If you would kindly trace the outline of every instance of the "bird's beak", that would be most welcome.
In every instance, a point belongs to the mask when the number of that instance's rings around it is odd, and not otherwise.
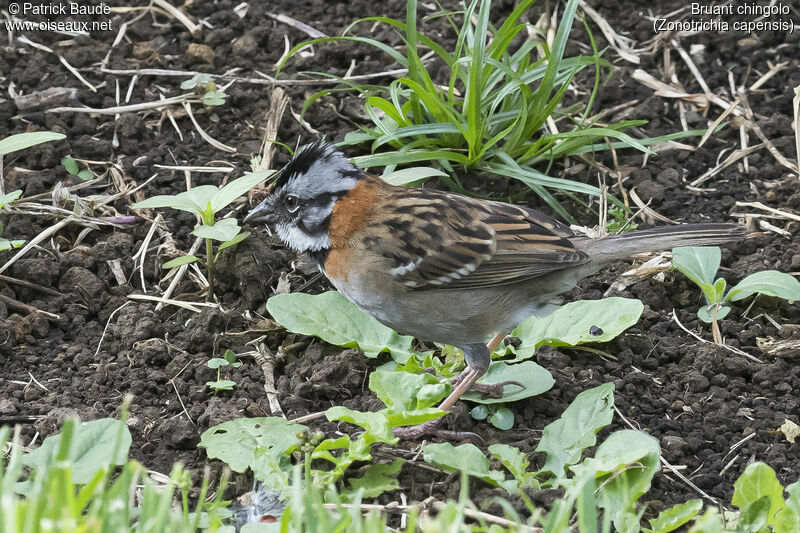
[[[248,213],[244,219],[243,223],[264,223],[268,224],[274,221],[274,209],[272,196],[269,196]]]
[[[274,201],[271,193],[259,204],[247,214],[242,223],[263,223],[268,224],[274,221]],[[268,190],[272,189],[275,183],[279,178],[284,169],[280,169],[274,173],[269,179],[271,184],[268,188]]]

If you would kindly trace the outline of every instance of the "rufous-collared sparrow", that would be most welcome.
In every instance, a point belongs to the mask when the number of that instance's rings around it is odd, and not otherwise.
[[[265,222],[273,226],[279,238],[292,249],[310,254],[326,277],[347,299],[388,327],[423,340],[451,344],[463,350],[467,366],[440,407],[446,411],[485,373],[491,361],[491,352],[507,332],[529,316],[549,313],[556,305],[555,298],[614,260],[635,254],[683,246],[715,245],[742,239],[743,229],[733,224],[690,224],[641,230],[597,239],[576,236],[569,227],[540,212],[525,207],[424,188],[394,186],[357,168],[331,145],[318,142],[300,148],[293,159],[278,173],[269,196],[249,213],[244,222]],[[398,436],[415,437],[435,432],[436,421],[395,431]]]

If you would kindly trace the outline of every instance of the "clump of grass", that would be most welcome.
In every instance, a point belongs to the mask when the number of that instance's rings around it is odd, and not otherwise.
[[[398,165],[423,163],[432,167],[395,177],[393,182],[408,183],[437,175],[449,189],[468,194],[461,181],[466,174],[509,177],[523,182],[567,220],[574,220],[553,195],[556,191],[600,196],[598,187],[579,181],[547,175],[555,159],[614,148],[631,147],[648,153],[647,145],[663,139],[657,138],[638,140],[622,131],[647,121],[633,120],[603,124],[589,117],[601,83],[601,68],[612,67],[597,48],[590,30],[585,24],[593,54],[564,58],[568,38],[576,15],[578,0],[567,1],[552,47],[541,38],[529,36],[519,45],[520,37],[531,27],[520,19],[536,0],[523,0],[497,28],[489,20],[491,0],[471,0],[460,14],[463,21],[459,27],[452,14],[445,14],[458,36],[452,51],[417,30],[417,0],[407,0],[406,22],[384,17],[366,17],[351,24],[341,36],[315,39],[299,44],[288,53],[286,59],[311,44],[338,41],[365,43],[387,54],[409,72],[387,86],[357,85],[340,78],[348,86],[318,92],[305,103],[304,110],[315,100],[333,91],[352,90],[364,95],[366,112],[372,123],[346,135],[344,145],[368,143],[371,154],[354,159],[361,167],[386,166],[389,173]],[[364,23],[386,23],[397,29],[405,43],[404,53],[374,39],[347,35],[354,26]],[[586,101],[565,108],[560,105],[576,74],[587,67],[595,68],[594,85]],[[446,65],[447,80],[433,80],[419,50],[425,47]]]
[[[12,436],[9,427],[0,427],[0,451],[4,451],[4,461],[0,465],[0,532],[96,532],[107,531],[136,533],[173,532],[190,533],[200,531],[215,532],[222,529],[224,520],[231,515],[221,497],[227,483],[225,474],[215,497],[205,501],[210,491],[208,470],[203,477],[195,508],[190,510],[190,492],[193,486],[191,474],[179,464],[174,465],[168,478],[161,484],[153,482],[147,469],[138,462],[128,458],[132,437],[123,421],[105,418],[83,423],[73,419],[66,420],[59,434],[49,437],[35,450],[27,451],[22,448],[19,427]],[[125,419],[130,398],[126,398],[122,408]]]

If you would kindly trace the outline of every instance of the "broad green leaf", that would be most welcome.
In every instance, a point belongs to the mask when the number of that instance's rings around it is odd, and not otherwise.
[[[468,392],[461,398],[483,404],[510,403],[543,393],[553,387],[554,379],[549,371],[532,361],[524,361],[512,364],[505,361],[493,361],[486,373],[477,383],[484,384],[493,384],[508,381],[518,381],[523,387],[513,384],[505,384],[503,397],[499,398],[488,397],[476,392]]]
[[[52,132],[26,132],[12,135],[0,140],[0,156],[1,156],[36,145],[51,141],[60,140],[67,138],[63,134]]]
[[[447,174],[438,169],[427,167],[413,167],[405,169],[397,170],[381,177],[382,179],[388,183],[394,185],[406,185],[421,180],[436,176],[447,176]]]
[[[427,373],[415,374],[397,371],[380,371],[371,372],[369,383],[369,387],[390,410],[398,412],[407,411],[434,406],[442,399],[447,392],[446,384],[441,383],[432,375]],[[433,389],[422,389],[426,386],[433,386]],[[434,389],[437,393],[430,393]]]
[[[484,420],[488,417],[489,413],[489,408],[485,405],[482,404],[475,407],[471,410],[471,416],[476,420]]]
[[[336,439],[327,439],[323,440],[320,444],[315,447],[315,452],[320,452],[332,450],[345,450],[351,447],[352,443],[351,439],[348,435],[344,435]]]
[[[790,495],[786,500],[786,505],[800,515],[800,481],[797,481],[786,487],[786,492]]]
[[[463,368],[464,364],[463,356],[463,352],[449,345],[443,345],[441,348],[441,357],[435,357],[433,350],[423,353],[416,353],[405,362],[401,364],[390,362],[386,363],[386,367],[391,370],[397,370],[417,374],[422,372],[426,369],[434,369],[436,376],[452,378],[456,373],[454,368]],[[460,358],[457,362],[450,355],[456,350],[460,354]]]
[[[403,363],[411,356],[411,344],[413,337],[400,335],[366,314],[334,290],[318,295],[310,295],[297,293],[277,295],[268,300],[267,309],[274,319],[291,332],[307,335],[314,335],[332,344],[349,348],[361,348],[367,357],[377,357],[382,351],[389,351],[396,362]]]
[[[215,357],[210,359],[206,364],[207,367],[211,369],[217,369],[221,367],[231,365],[230,361],[224,358]]]
[[[721,304],[713,303],[699,308],[697,312],[698,317],[705,323],[711,323],[713,320],[715,308],[719,305],[716,315],[717,320],[721,320],[727,316],[731,310],[730,306],[726,304]]]
[[[522,322],[511,334],[521,340],[521,345],[513,350],[517,355],[517,359],[526,359],[532,357],[540,346],[573,346],[590,342],[608,342],[636,323],[644,309],[640,300],[616,297],[599,300],[585,300],[570,303],[561,307],[546,317],[531,317]]]
[[[714,302],[719,302],[723,301],[727,284],[726,280],[724,278],[720,278],[715,281],[713,285],[714,297]]]
[[[236,365],[237,362],[235,353],[230,349],[226,349],[226,350],[223,357],[228,362],[233,365]],[[241,364],[240,362],[239,365]]]
[[[251,232],[246,231],[236,234],[231,240],[224,242],[219,245],[217,255],[223,250],[227,248],[231,247],[241,242],[251,235]]]
[[[703,506],[702,500],[698,499],[693,499],[681,504],[679,504],[663,511],[655,518],[649,520],[650,528],[646,533],[669,533],[679,528],[690,521],[702,510]]]
[[[203,94],[202,101],[205,106],[217,106],[224,105],[227,96],[224,92],[218,91],[210,91]]]
[[[192,213],[200,213],[201,211],[198,206],[184,199],[178,198],[178,195],[158,195],[130,205],[131,209],[160,208],[164,208],[168,207],[185,211]]]
[[[630,531],[632,522],[638,524],[636,509],[636,502],[650,487],[652,479],[659,470],[660,447],[657,440],[644,432],[632,430],[620,430],[612,434],[598,446],[595,457],[586,459],[581,463],[570,468],[579,475],[583,472],[594,472],[599,490],[598,504],[611,516],[617,531]]]
[[[626,467],[626,472],[603,484],[601,491],[619,493],[624,490],[627,495],[633,496],[627,501],[633,503],[650,488],[650,483],[653,477],[659,470],[660,446],[657,439],[641,431],[625,429],[614,432],[599,445],[593,458],[587,458],[583,463],[598,474],[611,474],[619,471],[621,467]]]
[[[755,273],[748,276],[735,286],[731,288],[726,297],[726,300],[733,301],[741,300],[755,293],[760,293],[769,296],[778,297],[786,300],[795,301],[800,300],[800,282],[794,276],[774,270],[768,270]]]
[[[22,189],[14,191],[1,195],[0,196],[0,208],[4,207],[3,206],[12,202],[19,198],[22,194]]]
[[[173,196],[174,195],[160,195],[149,198],[131,205],[131,209],[156,208],[163,208],[167,207],[192,213],[199,214],[205,213],[211,200],[218,191],[218,187],[211,185],[201,185]]]
[[[183,192],[179,193],[176,197],[187,202],[195,207],[195,212],[199,214],[204,214],[209,212],[216,213],[211,207],[212,201],[219,191],[218,187],[211,185],[200,185]]]
[[[416,425],[443,416],[445,412],[433,406],[438,404],[446,395],[450,389],[448,384],[439,382],[433,375],[426,373],[416,374],[400,371],[379,369],[370,375],[369,387],[388,408],[381,411],[392,427]]]
[[[544,428],[543,435],[535,451],[548,454],[542,470],[551,472],[558,478],[563,477],[565,468],[578,462],[584,449],[596,444],[596,433],[611,422],[613,415],[613,383],[607,383],[594,388],[581,392],[558,419]]]
[[[578,530],[582,533],[599,533],[601,522],[607,531],[610,518],[603,516],[603,523],[599,519],[599,513],[596,496],[596,483],[593,476],[584,475],[572,481],[573,486],[570,492],[575,491],[577,492],[577,497],[575,501],[575,506],[577,510],[577,522]],[[582,489],[577,491],[576,484]],[[635,531],[639,528],[636,527],[631,529]]]
[[[508,430],[512,428],[514,424],[514,415],[511,410],[504,406],[497,409],[489,418],[489,422],[495,427],[501,430]]]
[[[351,440],[349,436],[345,435],[337,439],[327,439],[321,442],[312,452],[311,457],[314,460],[320,459],[328,461],[334,465],[334,470],[322,473],[316,471],[314,478],[316,484],[322,487],[326,483],[331,483],[338,479],[354,461],[371,461],[370,447],[365,438],[366,433],[355,440]],[[342,450],[334,455],[331,451],[336,451]],[[319,484],[318,482],[324,479],[325,483]],[[369,440],[372,441],[372,435]]]
[[[278,417],[262,417],[260,418],[241,418],[228,421],[210,428],[201,435],[201,440],[198,446],[204,447],[209,458],[222,460],[235,472],[242,473],[257,462],[254,453],[257,448],[267,449],[273,457],[278,457],[296,448],[298,440],[297,436],[298,432],[306,431],[307,427]]]
[[[182,90],[187,90],[195,88],[198,85],[205,85],[211,82],[213,78],[210,74],[202,73],[198,73],[193,76],[189,79],[182,82],[180,86]]]
[[[83,169],[85,170],[80,170],[77,174],[77,175],[81,180],[86,181],[90,180],[94,177],[93,173],[89,170],[87,169]]]
[[[205,384],[216,391],[229,390],[233,390],[237,382],[231,380],[223,379],[221,380],[209,381]]]
[[[782,509],[776,514],[772,523],[774,529],[774,533],[797,533],[798,525],[800,522],[800,514],[790,507],[787,506]]]
[[[376,498],[385,492],[401,489],[396,477],[405,461],[401,460],[396,460],[388,464],[373,464],[368,466],[363,476],[356,478],[351,478],[348,482],[352,493],[363,488],[362,498]]]
[[[429,406],[438,405],[439,401],[445,397],[452,388],[446,383],[438,382],[434,384],[426,384],[421,387],[417,393],[417,408],[422,409]]]
[[[783,487],[777,479],[774,469],[762,462],[756,462],[747,466],[745,470],[734,484],[734,492],[731,503],[743,510],[749,505],[764,497],[768,498],[769,503],[767,516],[769,521],[774,516],[776,512],[785,507],[786,503],[783,497]]]
[[[387,410],[379,411],[383,413],[391,427],[411,426],[423,423],[443,416],[448,413],[436,407],[429,407],[427,408],[422,408],[409,411],[395,412]]]
[[[423,457],[425,461],[438,467],[448,472],[461,471],[478,478],[494,486],[507,487],[513,487],[512,482],[507,482],[502,472],[489,469],[489,462],[481,450],[472,444],[464,444],[457,446],[447,443],[435,443],[426,445],[423,449]]]
[[[673,258],[672,263],[674,268],[680,271],[701,288],[708,303],[715,303],[721,300],[716,299],[717,292],[714,286],[715,277],[721,263],[721,251],[719,247],[677,247],[672,250]]]
[[[65,156],[67,157],[62,158],[60,162],[69,174],[77,175],[80,170],[77,161],[73,158],[69,156]]]
[[[10,240],[0,237],[0,251],[4,251],[21,247],[25,242],[24,240]]]
[[[193,255],[185,255],[174,259],[167,262],[162,265],[163,268],[169,269],[199,261],[199,258]]]
[[[254,450],[251,468],[254,479],[259,481],[262,485],[275,491],[285,493],[290,483],[291,463],[288,450],[285,454],[278,454],[277,451],[267,447],[258,447]]]
[[[756,500],[745,505],[740,511],[737,524],[737,530],[743,533],[760,533],[765,530],[769,522],[771,505],[769,496],[764,496]]]
[[[325,413],[328,420],[332,421],[341,420],[361,427],[365,429],[364,437],[369,445],[374,442],[396,443],[397,439],[394,435],[386,416],[384,412],[361,412],[349,409],[342,406],[335,406],[328,409]]]
[[[79,424],[76,428],[70,444],[67,460],[71,463],[73,482],[83,484],[88,483],[100,469],[107,468],[111,465],[122,465],[126,463],[132,440],[128,427],[121,421],[109,417]],[[53,465],[60,447],[62,435],[58,434],[45,439],[40,447],[23,456],[22,463],[33,469],[47,468]]]
[[[211,199],[211,208],[214,213],[217,213],[236,199],[244,194],[261,182],[267,179],[275,173],[272,169],[265,171],[260,171],[247,174],[229,183],[220,189]]]
[[[536,473],[528,471],[530,464],[525,454],[516,447],[504,444],[493,444],[489,446],[488,450],[514,477],[518,484],[519,488],[538,488],[539,484],[536,478]]]
[[[723,521],[716,509],[712,507],[707,510],[702,517],[696,520],[692,527],[690,528],[689,533],[723,533],[724,529]]]
[[[202,225],[195,227],[192,232],[195,236],[206,239],[211,239],[224,242],[230,241],[238,234],[241,229],[235,219],[231,218],[228,218],[217,221],[212,225]]]

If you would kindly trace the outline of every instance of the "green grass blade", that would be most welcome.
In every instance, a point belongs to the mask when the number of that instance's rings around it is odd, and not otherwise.
[[[353,158],[353,162],[358,166],[362,168],[366,168],[391,164],[402,164],[415,163],[423,161],[432,161],[437,162],[442,159],[462,164],[468,164],[468,158],[462,154],[455,152],[444,150],[422,150],[416,151],[412,150],[407,152],[396,151],[362,156]]]
[[[392,120],[398,125],[405,126],[412,124],[400,113],[400,108],[382,97],[375,96],[367,97],[366,108],[374,107],[379,109],[382,111]]]
[[[355,42],[369,45],[382,51],[391,57],[405,68],[408,68],[408,62],[406,57],[390,46],[374,39],[361,37],[340,36],[342,37],[325,37],[308,40],[301,43],[295,46],[287,53],[278,66],[276,70],[276,78],[288,60],[301,50],[311,45],[330,42]]]
[[[379,22],[388,24],[398,29],[402,34],[408,34],[407,25],[401,21],[387,17],[375,16],[373,17],[365,17],[352,23],[341,33],[343,37],[356,25],[365,22]],[[453,59],[452,55],[445,50],[442,46],[420,32],[416,32],[416,39],[446,62],[448,65],[452,63]]]
[[[483,90],[482,84],[484,69],[484,57],[486,45],[486,36],[488,29],[489,8],[491,4],[490,0],[481,0],[480,8],[473,36],[473,41],[470,53],[469,80],[466,90],[464,107],[467,121],[467,141],[470,161],[473,162],[477,160],[484,129],[481,110],[481,98]]]
[[[406,11],[406,32],[405,37],[408,74],[408,78],[418,83],[426,83],[421,73],[425,71],[424,66],[419,58],[417,51],[417,31],[416,27],[417,9],[417,0],[407,0]],[[411,104],[412,117],[415,124],[421,123],[422,119],[422,109],[419,101],[419,97],[416,93],[412,91],[409,100]]]
[[[568,0],[563,12],[553,44],[552,48],[548,54],[548,61],[545,74],[537,91],[535,101],[535,106],[540,109],[545,107],[545,103],[549,98],[555,83],[556,75],[561,68],[561,63],[568,38],[576,12],[578,4],[578,0]]]
[[[11,135],[0,140],[0,156],[40,144],[52,141],[65,139],[67,137],[60,133],[45,131],[39,132],[28,132]]]
[[[593,53],[592,57],[595,59],[595,78],[594,85],[582,117],[580,121],[581,125],[585,122],[590,113],[599,90],[600,82],[600,71],[601,67],[600,62],[600,55],[597,48],[596,42],[586,19],[582,18],[583,25],[589,37]]]
[[[515,161],[505,154],[501,154],[500,160],[505,159],[504,163],[491,163],[487,165],[487,169],[498,174],[510,176],[527,184],[531,183],[545,187],[592,195],[599,196],[600,192],[598,188],[592,185],[576,181],[553,177],[549,176],[530,167],[518,165]]]
[[[387,133],[378,138],[373,145],[373,151],[387,143],[407,137],[444,134],[449,133],[458,134],[462,131],[452,123],[443,122],[441,123],[426,124],[403,127]],[[430,138],[431,144],[436,144],[435,138]]]
[[[536,0],[525,0],[517,6],[496,31],[492,42],[488,47],[486,51],[486,55],[494,59],[499,59],[500,56],[508,52],[509,45],[514,38],[524,27],[524,25],[517,25],[517,22],[525,11],[533,5]]]
[[[704,135],[707,130],[689,130],[687,131],[680,131],[669,134],[643,139],[638,139],[637,142],[645,146],[650,146],[669,141],[689,137],[698,137]],[[607,150],[611,147],[615,148],[624,148],[629,146],[625,142],[619,141],[608,143],[601,143],[584,146],[575,150],[572,155],[576,155]]]

